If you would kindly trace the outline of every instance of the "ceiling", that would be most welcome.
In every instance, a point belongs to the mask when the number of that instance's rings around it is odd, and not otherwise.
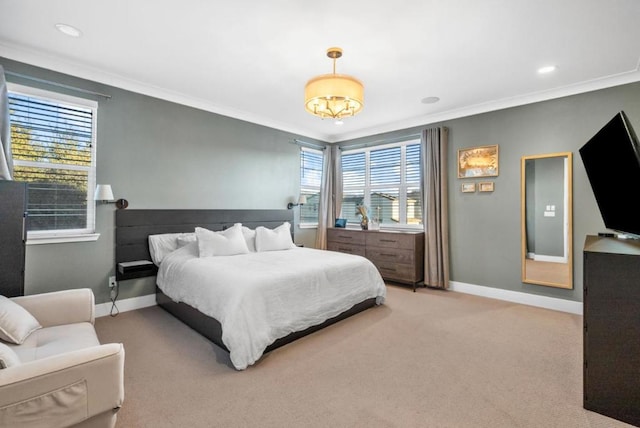
[[[203,0],[20,0],[0,0],[0,56],[328,142],[336,142],[627,83],[640,81],[640,0],[426,0],[364,1],[243,0],[229,1]],[[365,85],[365,105],[363,111],[340,126],[306,113],[303,103],[304,86],[311,77],[331,72],[332,63],[325,51],[335,45],[345,52],[337,64],[337,72],[357,77]],[[82,31],[82,36],[74,39],[55,30],[56,23],[70,24]],[[557,65],[556,72],[540,75],[536,69],[548,65]],[[420,100],[434,96],[441,100],[429,105]]]

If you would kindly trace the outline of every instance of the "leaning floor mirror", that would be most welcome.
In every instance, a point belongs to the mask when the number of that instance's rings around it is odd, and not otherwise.
[[[522,282],[560,288],[573,289],[572,220],[572,152],[565,152],[521,157],[521,204],[522,256]]]

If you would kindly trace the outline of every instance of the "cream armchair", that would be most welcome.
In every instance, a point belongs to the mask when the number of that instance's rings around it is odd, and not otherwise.
[[[29,334],[22,344],[5,344],[15,352],[19,362],[0,370],[0,427],[115,427],[117,414],[124,400],[124,346],[118,343],[100,344],[94,328],[94,295],[90,289],[75,289],[63,291],[10,298],[35,317],[42,327]]]

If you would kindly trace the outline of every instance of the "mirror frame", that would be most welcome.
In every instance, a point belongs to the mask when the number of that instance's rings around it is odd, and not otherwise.
[[[574,276],[573,273],[573,166],[572,168],[573,160],[572,152],[561,152],[555,153],[526,156],[521,157],[521,250],[522,282],[532,284],[568,289],[573,289]],[[526,212],[526,188],[525,173],[527,160],[543,159],[557,157],[567,158],[566,180],[568,197],[567,202],[567,261],[569,272],[569,278],[568,283],[527,279],[526,258],[527,247]]]

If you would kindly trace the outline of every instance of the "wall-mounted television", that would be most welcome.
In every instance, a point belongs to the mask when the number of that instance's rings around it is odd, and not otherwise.
[[[637,137],[625,113],[621,110],[579,150],[591,186],[606,228],[636,237],[640,237],[640,212],[637,207],[640,194],[640,149]]]

